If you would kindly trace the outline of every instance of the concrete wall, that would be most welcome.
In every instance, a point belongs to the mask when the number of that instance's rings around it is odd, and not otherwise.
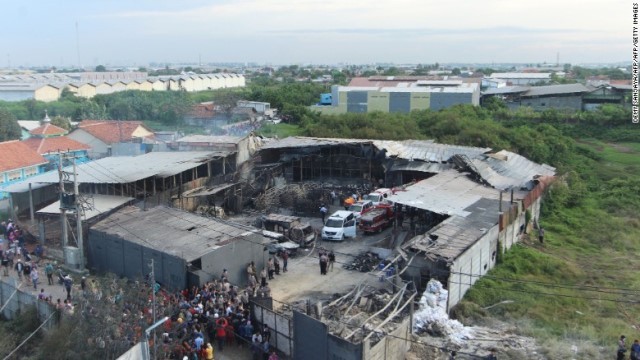
[[[477,242],[455,259],[450,268],[451,273],[449,277],[448,287],[449,295],[447,311],[450,311],[464,296],[464,295],[477,280],[495,266],[498,248],[497,246],[498,240],[499,226],[495,225],[482,237]]]
[[[410,317],[405,317],[405,318],[396,329],[383,338],[383,339],[373,346],[370,347],[368,338],[363,345],[363,354],[362,359],[369,360],[404,360],[406,354],[409,350],[411,346],[411,342],[404,339],[411,339]]]
[[[367,105],[368,95],[367,91],[350,91],[346,93],[347,99],[347,111],[355,113],[362,113],[367,112]]]
[[[150,272],[150,260],[154,259],[156,281],[172,290],[184,289],[187,285],[186,263],[183,259],[164,253],[152,248],[146,247],[122,238],[93,229],[89,229],[88,244],[88,267],[99,272],[109,272],[135,280],[140,280]]]
[[[411,108],[411,94],[408,92],[391,92],[389,96],[389,112],[395,112],[406,113],[410,112]]]
[[[430,108],[435,111],[453,106],[459,104],[472,104],[473,93],[458,93],[436,92],[432,92],[430,99]]]
[[[54,101],[58,100],[60,96],[61,90],[55,87],[48,85],[39,88],[34,91],[34,99],[39,101],[48,102]]]
[[[35,307],[38,314],[38,319],[41,323],[46,320],[56,311],[54,306],[44,301],[39,301],[35,294],[31,294],[29,290],[25,291],[17,289],[17,284],[3,280],[0,283],[0,302],[3,306],[2,315],[8,319],[15,319],[18,315]],[[53,315],[53,318],[45,326],[46,329],[50,329],[54,327],[60,319]]]
[[[263,268],[270,255],[267,251],[263,251],[264,247],[262,244],[263,238],[260,233],[248,233],[244,236],[230,241],[230,243],[206,254],[201,257],[202,271],[211,276],[219,277],[223,270],[227,268],[229,275],[229,281],[233,284],[246,284],[248,280],[246,272],[247,265],[254,260],[258,272]],[[203,279],[206,281],[211,279]]]
[[[368,112],[378,111],[383,112],[389,112],[389,97],[390,93],[386,92],[372,91],[368,91]]]
[[[101,158],[107,156],[109,149],[108,145],[87,132],[82,129],[76,129],[67,136],[72,139],[90,146],[90,149],[88,150],[88,154],[90,158],[95,159]]]
[[[113,90],[110,84],[106,83],[101,83],[96,85],[96,94],[109,94],[113,92]]]
[[[34,90],[2,90],[0,93],[0,100],[7,101],[20,101],[34,98]]]
[[[431,94],[428,92],[415,92],[411,93],[411,105],[410,110],[422,110],[429,109],[430,107],[430,98]]]

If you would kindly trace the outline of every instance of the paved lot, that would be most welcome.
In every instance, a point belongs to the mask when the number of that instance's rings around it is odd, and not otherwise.
[[[289,260],[289,272],[278,275],[269,284],[274,299],[284,302],[291,302],[303,299],[329,299],[333,294],[347,292],[360,283],[364,282],[375,287],[392,287],[388,281],[380,282],[379,277],[374,273],[365,273],[343,269],[343,263],[349,263],[352,259],[351,255],[355,256],[367,250],[392,235],[391,231],[390,227],[379,234],[365,235],[359,230],[355,239],[347,239],[341,242],[318,240],[312,249],[301,249],[296,257]],[[321,275],[318,257],[318,247],[334,251],[336,255],[336,262],[333,271],[329,271],[327,275]],[[322,225],[321,218],[305,218],[304,221],[309,221],[314,228],[321,229]],[[336,206],[331,206],[329,213],[343,208]]]

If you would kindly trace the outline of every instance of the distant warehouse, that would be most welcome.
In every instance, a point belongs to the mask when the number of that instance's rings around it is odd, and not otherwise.
[[[407,113],[413,110],[423,110],[427,109],[438,110],[460,104],[479,105],[480,93],[479,82],[466,82],[462,80],[431,80],[425,79],[391,80],[385,81],[373,79],[361,79],[357,78],[348,86],[333,86],[330,94],[323,94],[319,105],[312,106],[312,110],[319,111],[324,114],[363,113],[378,111],[383,112],[396,112]],[[395,77],[388,77],[388,79],[395,79]]]

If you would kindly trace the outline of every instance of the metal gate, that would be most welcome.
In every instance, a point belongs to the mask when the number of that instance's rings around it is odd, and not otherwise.
[[[266,325],[268,326],[271,334],[271,345],[277,349],[288,358],[291,358],[293,353],[293,323],[291,318],[273,309],[272,300],[271,298],[262,298],[258,299],[252,299],[251,302],[252,313],[256,322],[260,323],[261,326]]]

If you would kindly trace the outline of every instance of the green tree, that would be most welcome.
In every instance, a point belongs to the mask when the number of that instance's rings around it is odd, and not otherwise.
[[[460,68],[456,67],[454,68],[453,68],[451,73],[452,75],[456,75],[457,76],[461,74],[461,72]]]
[[[95,67],[95,71],[98,72],[105,72],[107,71],[105,66],[103,65],[99,65]]]
[[[11,140],[20,139],[21,135],[21,129],[15,118],[12,113],[5,108],[0,108],[0,142]]]
[[[71,126],[70,119],[66,117],[60,116],[55,116],[55,117],[51,119],[51,124],[62,128],[66,130],[70,130]]]

